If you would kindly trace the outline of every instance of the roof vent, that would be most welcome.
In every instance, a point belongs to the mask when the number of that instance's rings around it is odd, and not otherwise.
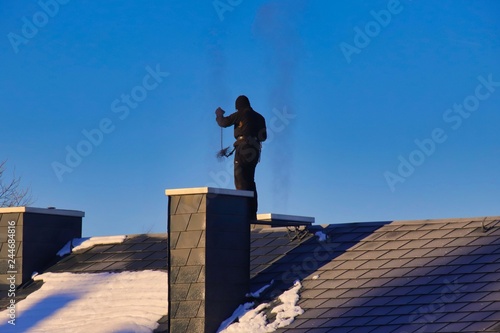
[[[293,227],[308,226],[312,225],[315,221],[315,217],[309,217],[289,215],[279,214],[268,213],[264,214],[257,214],[257,221],[254,222],[254,224],[261,225],[265,225],[273,227]]]
[[[257,221],[252,221],[252,229],[275,227],[285,227],[288,232],[288,236],[291,241],[298,239],[300,241],[310,234],[309,228],[315,221],[315,217],[309,217],[288,215],[267,213],[268,214],[257,214]]]

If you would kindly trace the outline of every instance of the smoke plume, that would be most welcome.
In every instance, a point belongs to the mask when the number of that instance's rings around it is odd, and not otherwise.
[[[269,110],[275,108],[280,110],[286,107],[289,113],[297,114],[294,105],[294,87],[296,79],[296,68],[302,56],[303,48],[299,30],[303,11],[306,3],[304,0],[276,0],[268,3],[259,8],[254,21],[254,34],[262,43],[267,53],[270,71],[270,75],[267,79],[271,86],[269,93]],[[286,211],[292,176],[294,153],[294,136],[293,121],[281,132],[276,134],[273,143],[265,157],[272,159],[274,204],[275,207]]]

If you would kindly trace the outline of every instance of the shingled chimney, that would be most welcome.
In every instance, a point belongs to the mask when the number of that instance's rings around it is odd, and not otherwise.
[[[186,189],[166,190],[166,194],[169,198],[168,229],[169,251],[169,318],[170,332],[196,332],[215,333],[222,321],[228,318],[237,307],[244,301],[245,295],[249,290],[250,266],[250,224],[248,220],[247,201],[254,192],[203,187]]]
[[[2,294],[30,280],[33,272],[42,270],[50,261],[56,257],[56,253],[71,239],[81,237],[82,229],[82,219],[84,212],[71,210],[32,208],[34,207],[9,207],[0,209],[0,290]]]

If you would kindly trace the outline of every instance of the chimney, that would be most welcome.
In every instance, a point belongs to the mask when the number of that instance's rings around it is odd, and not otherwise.
[[[169,198],[168,209],[169,271],[169,309],[168,309],[170,333],[193,332],[215,333],[219,326],[245,299],[245,295],[249,290],[250,268],[250,222],[248,218],[247,199],[253,196],[254,192],[204,187],[197,188],[165,190]]]
[[[0,209],[0,291],[2,295],[12,288],[13,283],[16,287],[30,280],[33,272],[42,270],[52,260],[56,257],[56,253],[71,239],[81,237],[82,227],[82,218],[85,212],[70,210],[65,210],[50,208],[46,209],[29,207],[9,207]]]

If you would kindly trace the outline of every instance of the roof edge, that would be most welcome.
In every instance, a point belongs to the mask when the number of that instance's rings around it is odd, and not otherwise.
[[[419,223],[423,222],[428,223],[443,223],[466,222],[476,222],[491,221],[500,220],[500,216],[478,216],[474,217],[470,217],[452,218],[448,218],[426,219],[404,220],[394,220],[391,224],[404,224]]]
[[[356,226],[378,226],[386,224],[397,225],[405,225],[417,223],[448,223],[471,222],[485,222],[500,221],[500,216],[478,216],[474,217],[448,218],[424,219],[400,220],[371,221],[367,221],[363,222],[361,221],[345,222],[325,224],[315,224],[312,226],[319,226],[323,228],[327,228],[333,226],[339,227]]]

